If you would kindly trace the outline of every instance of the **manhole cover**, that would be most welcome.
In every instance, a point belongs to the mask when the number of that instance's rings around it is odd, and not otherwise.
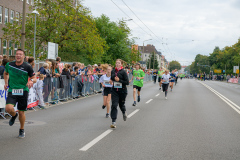
[[[46,122],[39,121],[25,121],[25,126],[29,126],[44,125],[45,123]],[[0,121],[0,125],[9,125],[9,120],[2,120],[4,121]],[[15,121],[14,126],[19,126],[20,124],[20,122],[19,121]]]

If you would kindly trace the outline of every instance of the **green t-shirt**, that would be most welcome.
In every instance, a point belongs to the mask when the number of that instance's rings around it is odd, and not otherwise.
[[[160,76],[161,78],[164,73],[164,71],[158,71],[159,78]]]
[[[134,70],[133,73],[134,78],[133,85],[135,85],[139,87],[143,87],[143,79],[139,80],[136,80],[136,77],[140,77],[140,78],[145,76],[145,72],[144,74],[143,70],[139,69],[140,70]]]
[[[28,82],[28,77],[33,77],[35,75],[33,70],[29,63],[23,62],[23,64],[19,66],[16,65],[15,61],[14,61],[7,63],[5,67],[5,70],[8,74],[9,72],[9,88],[8,92],[12,92],[12,89],[23,89],[23,91],[29,91],[28,86],[26,86]]]

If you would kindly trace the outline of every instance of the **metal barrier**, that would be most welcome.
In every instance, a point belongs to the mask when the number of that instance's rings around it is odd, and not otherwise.
[[[61,75],[61,77],[60,78],[56,78],[48,77],[44,79],[43,94],[43,98],[45,103],[56,104],[60,102],[58,101],[65,101],[80,97],[81,96],[87,96],[91,95],[96,94],[102,91],[101,85],[99,82],[99,78],[96,76],[87,76],[81,75],[73,77],[72,76],[69,80],[66,75]],[[146,74],[143,80],[145,82],[152,81],[152,75]],[[133,75],[132,74],[128,74],[129,81],[131,79]],[[133,85],[132,81],[129,85]]]

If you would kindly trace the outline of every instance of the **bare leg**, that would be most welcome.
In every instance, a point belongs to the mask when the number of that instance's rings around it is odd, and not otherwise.
[[[138,96],[140,96],[140,91],[138,91]]]
[[[20,129],[24,129],[25,119],[26,119],[24,111],[19,111],[19,117],[20,125]]]
[[[107,98],[109,97],[106,96],[102,96],[105,98],[104,99],[103,105],[106,106],[107,104]]]
[[[133,91],[133,96],[135,102],[136,100],[136,88],[134,88]]]
[[[6,112],[8,112],[11,116],[15,116],[16,114],[16,113],[14,109],[14,105],[10,104],[7,104],[5,110],[6,108]]]
[[[110,104],[111,98],[111,94],[108,94],[107,101],[107,111],[108,115],[110,111]]]

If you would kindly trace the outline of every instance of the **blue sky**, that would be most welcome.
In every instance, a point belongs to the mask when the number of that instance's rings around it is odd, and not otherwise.
[[[226,46],[230,46],[237,42],[237,41],[240,36],[240,21],[239,17],[240,13],[240,0],[166,0],[120,0],[96,0],[84,0],[83,4],[91,10],[93,16],[96,17],[105,14],[113,21],[117,21],[123,19],[129,19],[128,16],[134,20],[126,22],[132,31],[132,37],[139,37],[135,40],[137,44],[142,45],[144,40],[154,39],[150,41],[144,43],[146,44],[152,44],[166,56],[167,60],[178,60],[183,65],[187,65],[191,63],[197,54],[207,55],[212,52],[215,46],[222,48]],[[113,3],[115,3],[127,14],[125,14]],[[132,10],[140,19],[140,20],[130,11]],[[123,3],[125,2],[129,7],[129,8]]]

